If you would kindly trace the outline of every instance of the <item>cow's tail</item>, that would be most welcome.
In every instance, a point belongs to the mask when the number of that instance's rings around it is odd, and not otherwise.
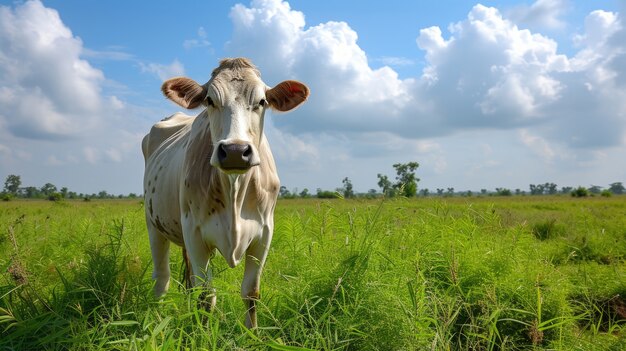
[[[184,247],[182,248],[183,262],[184,264],[183,275],[185,287],[186,289],[190,289],[192,288],[192,284],[191,277],[192,273],[190,261],[187,252],[185,248]]]

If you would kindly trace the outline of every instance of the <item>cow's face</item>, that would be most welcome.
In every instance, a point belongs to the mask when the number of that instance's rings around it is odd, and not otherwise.
[[[227,173],[244,173],[252,167],[260,164],[258,148],[262,140],[264,115],[266,108],[272,108],[279,111],[288,111],[296,107],[306,100],[310,91],[304,84],[294,81],[285,81],[272,88],[267,87],[261,80],[257,69],[245,59],[227,59],[213,73],[210,81],[203,86],[188,78],[173,78],[163,84],[162,91],[171,100],[186,108],[192,109],[202,105],[206,106],[213,149],[209,163]]]

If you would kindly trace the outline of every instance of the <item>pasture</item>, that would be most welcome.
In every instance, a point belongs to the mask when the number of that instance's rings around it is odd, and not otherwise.
[[[458,350],[550,349],[565,350],[626,350],[626,197],[574,199],[568,196],[519,197],[427,198],[380,200],[280,200],[277,205],[275,234],[261,283],[261,300],[258,306],[259,329],[250,332],[243,325],[245,310],[239,292],[244,266],[230,269],[218,254],[212,263],[218,297],[216,310],[210,314],[196,308],[197,291],[185,291],[175,280],[168,294],[160,302],[152,297],[151,262],[143,206],[139,200],[65,201],[13,201],[0,203],[0,350]],[[174,279],[182,280],[181,250],[174,246],[171,265]]]

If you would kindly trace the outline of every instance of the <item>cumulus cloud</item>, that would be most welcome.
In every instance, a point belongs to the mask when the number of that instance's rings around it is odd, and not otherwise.
[[[271,85],[285,78],[297,78],[309,84],[312,94],[308,103],[299,110],[299,118],[280,117],[274,122],[282,131],[296,135],[325,132],[337,136],[358,133],[385,132],[407,139],[415,139],[443,136],[471,129],[510,129],[533,128],[533,132],[548,140],[568,146],[600,148],[619,144],[626,128],[624,117],[624,71],[626,60],[622,54],[626,40],[615,40],[623,32],[618,14],[601,11],[591,13],[585,23],[585,31],[576,36],[579,52],[572,58],[560,53],[556,41],[545,35],[517,26],[530,20],[551,28],[561,26],[560,18],[569,5],[563,1],[538,1],[528,8],[522,20],[519,14],[508,19],[496,8],[477,5],[470,10],[466,18],[449,26],[447,35],[437,26],[422,29],[415,42],[425,55],[426,66],[421,76],[403,79],[390,66],[373,69],[367,55],[359,45],[357,33],[345,22],[328,22],[306,27],[304,13],[293,10],[287,2],[276,0],[254,0],[249,7],[237,5],[230,11],[235,33],[226,48],[230,55],[250,56],[260,67],[266,82]]]
[[[530,6],[526,5],[518,6],[510,11],[509,16],[512,20],[524,27],[536,28],[540,29],[544,28],[551,29],[563,29],[566,25],[565,21],[561,18],[569,8],[569,1],[565,0],[537,0]]]
[[[184,65],[176,59],[168,65],[164,64],[154,63],[140,63],[141,70],[152,74],[159,78],[162,82],[170,78],[177,76],[183,76],[185,73]]]
[[[12,9],[4,6],[0,7],[0,101],[3,107],[0,113],[0,118],[9,130],[16,135],[28,138],[46,138],[50,139],[71,136],[77,133],[94,122],[90,117],[102,108],[101,93],[101,84],[104,78],[103,73],[81,58],[82,42],[64,25],[56,11],[45,7],[38,1],[31,1]]]
[[[199,27],[196,38],[184,40],[183,45],[183,47],[187,50],[193,49],[196,48],[206,48],[210,47],[210,43],[208,39],[206,31],[203,27]]]

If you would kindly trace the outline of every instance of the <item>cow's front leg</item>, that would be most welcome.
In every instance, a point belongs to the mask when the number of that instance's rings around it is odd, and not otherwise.
[[[257,316],[256,312],[257,306],[257,302],[260,298],[260,279],[262,271],[269,248],[269,240],[266,242],[256,242],[247,249],[246,253],[245,268],[241,291],[241,295],[244,303],[247,309],[245,325],[249,328],[257,328]]]
[[[214,249],[207,246],[203,240],[199,230],[194,230],[190,233],[184,235],[185,245],[191,266],[192,272],[192,283],[194,287],[202,287],[203,290],[199,298],[199,307],[209,311],[215,307],[216,301],[216,297],[215,290],[212,286],[212,272],[210,266],[210,259],[213,255]]]

